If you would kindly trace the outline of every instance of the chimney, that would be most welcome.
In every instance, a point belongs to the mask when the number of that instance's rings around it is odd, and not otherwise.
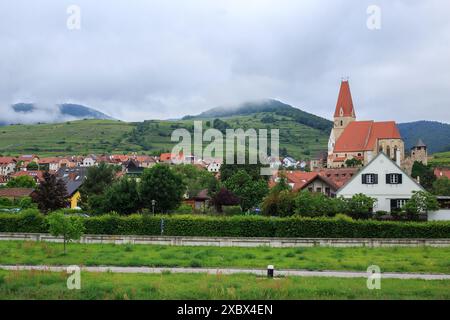
[[[367,151],[367,162],[370,163],[368,162],[372,161],[373,155],[372,151]]]
[[[399,167],[401,166],[400,150],[397,149],[396,152],[396,162]]]

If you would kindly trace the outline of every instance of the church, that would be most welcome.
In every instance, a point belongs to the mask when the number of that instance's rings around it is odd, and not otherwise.
[[[334,124],[330,136],[328,145],[327,168],[335,168],[346,167],[346,160],[355,159],[364,166],[377,156],[378,153],[383,152],[391,159],[399,165],[404,162],[405,156],[404,141],[403,141],[395,121],[388,121],[376,122],[371,120],[367,121],[357,121],[348,80],[342,80],[334,115]]]

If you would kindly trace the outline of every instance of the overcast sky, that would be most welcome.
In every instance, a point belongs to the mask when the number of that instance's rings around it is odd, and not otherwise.
[[[32,102],[50,106],[64,101],[87,105],[123,120],[163,119],[198,113],[215,106],[231,105],[248,100],[274,98],[307,111],[330,119],[334,111],[341,77],[349,77],[358,119],[393,120],[401,122],[423,119],[450,122],[450,2],[439,0],[326,0],[179,0],[142,1],[134,0],[71,0],[48,0],[32,1],[10,0],[0,2],[0,120],[6,116],[7,105],[17,102]],[[381,8],[381,30],[370,30],[367,26],[367,7],[374,4]],[[68,5],[78,5],[81,10],[81,30],[67,29]]]

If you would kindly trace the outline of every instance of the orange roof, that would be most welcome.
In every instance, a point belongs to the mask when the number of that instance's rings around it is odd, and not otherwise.
[[[316,172],[291,171],[290,171],[285,172],[285,173],[288,183],[294,184],[293,187],[293,191],[296,191],[302,189],[304,185],[308,184],[312,180],[317,177],[318,173]]]
[[[439,178],[446,177],[450,179],[450,169],[448,168],[436,168],[434,171],[435,176],[439,179]]]
[[[2,188],[4,189],[0,189],[0,197],[15,198],[19,198],[29,196],[34,192],[34,189],[28,188]]]
[[[44,180],[42,171],[20,171],[13,173],[11,176],[15,178],[17,177],[24,176],[29,176],[33,178],[38,181],[42,181]]]
[[[39,164],[59,163],[62,159],[63,158],[55,157],[48,157],[44,158],[40,158],[39,160]]]
[[[353,105],[352,98],[348,81],[342,81],[341,84],[338,98],[335,111],[334,117],[342,117],[340,116],[349,117],[355,117],[355,114]],[[341,112],[341,108],[342,110],[342,115]]]
[[[334,152],[350,152],[374,150],[375,145],[379,139],[401,139],[401,136],[395,122],[393,121],[380,122],[368,121],[353,121],[346,127],[335,144]]]
[[[338,187],[342,187],[348,181],[357,173],[359,169],[357,168],[338,168],[334,169],[324,168],[326,169],[321,169],[317,172],[322,176],[329,180],[333,183]]]
[[[3,164],[3,165],[5,164],[9,164],[13,162],[16,162],[16,159],[12,157],[0,157],[0,165]]]

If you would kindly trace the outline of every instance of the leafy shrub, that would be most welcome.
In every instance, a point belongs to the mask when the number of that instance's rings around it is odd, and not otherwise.
[[[257,216],[245,216],[219,217],[178,215],[172,216],[129,215],[131,216],[105,215],[86,218],[82,218],[86,234],[135,235],[161,235],[161,220],[164,219],[164,235],[169,236],[237,237],[300,237],[323,238],[450,238],[450,222],[392,222],[369,220],[353,220],[342,216],[332,219],[324,217],[316,218],[293,217],[279,218],[272,218]],[[0,232],[48,232],[48,224],[45,216],[34,210],[28,210],[20,214],[0,214]]]
[[[223,212],[224,214],[229,216],[236,215],[241,215],[242,213],[241,207],[239,206],[223,206]]]

